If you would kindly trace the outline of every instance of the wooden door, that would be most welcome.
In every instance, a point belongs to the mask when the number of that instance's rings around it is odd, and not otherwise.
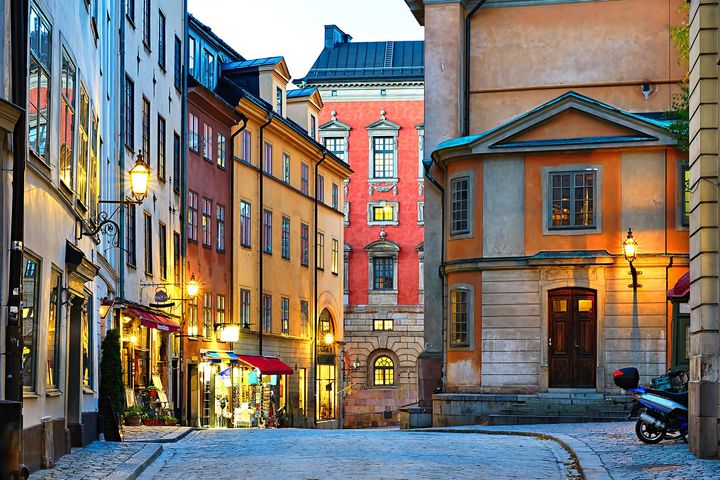
[[[585,289],[562,289],[549,292],[549,387],[582,388],[595,388],[596,349],[596,296],[594,291]]]

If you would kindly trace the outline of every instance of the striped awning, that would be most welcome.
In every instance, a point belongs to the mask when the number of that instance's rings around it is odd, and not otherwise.
[[[208,361],[214,363],[239,363],[238,356],[234,353],[230,351],[202,351],[203,360]]]

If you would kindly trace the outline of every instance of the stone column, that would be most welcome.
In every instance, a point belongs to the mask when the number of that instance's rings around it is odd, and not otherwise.
[[[718,389],[720,354],[718,331],[720,326],[718,266],[718,133],[718,23],[719,5],[717,0],[692,0],[690,10],[690,119],[690,134],[691,142],[689,155],[690,169],[691,209],[690,227],[691,321],[690,329],[689,440],[691,453],[702,458],[718,458]]]

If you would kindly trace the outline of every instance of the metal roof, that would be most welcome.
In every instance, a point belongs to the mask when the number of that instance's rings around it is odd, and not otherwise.
[[[293,90],[288,90],[286,94],[286,98],[291,98],[311,96],[318,89],[315,87],[307,87],[305,88],[301,88]]]
[[[230,69],[237,69],[275,65],[284,59],[282,56],[276,56],[274,57],[270,57],[254,59],[246,60],[235,62],[230,62],[222,65],[223,70]]]
[[[305,77],[293,82],[297,84],[329,83],[352,81],[413,81],[422,81],[424,77],[424,46],[423,41],[388,41],[386,42],[355,42],[337,43],[330,47],[325,47]]]

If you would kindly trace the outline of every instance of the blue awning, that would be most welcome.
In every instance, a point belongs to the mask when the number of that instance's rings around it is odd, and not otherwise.
[[[234,353],[230,351],[206,351],[202,352],[203,360],[215,363],[229,363],[233,364],[239,362],[238,356]]]

